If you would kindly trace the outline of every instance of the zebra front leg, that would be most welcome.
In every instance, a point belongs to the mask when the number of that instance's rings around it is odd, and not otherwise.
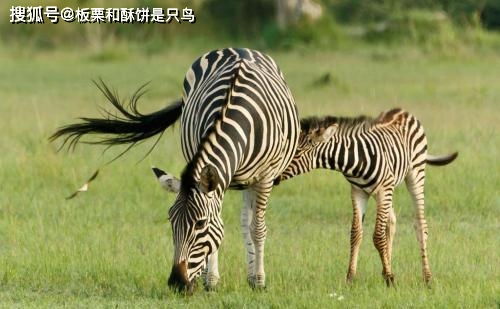
[[[267,234],[267,228],[265,222],[265,213],[269,196],[273,186],[273,181],[271,180],[267,182],[255,184],[252,189],[255,193],[255,198],[253,208],[253,217],[250,226],[250,232],[255,248],[255,276],[251,285],[255,288],[265,288],[264,252],[264,247]]]
[[[421,169],[417,171],[415,170],[410,171],[406,178],[406,184],[412,198],[416,214],[415,216],[414,227],[416,232],[417,240],[419,243],[422,262],[422,267],[423,277],[426,284],[429,285],[432,279],[432,275],[429,264],[426,244],[428,233],[427,224],[424,213],[424,197],[425,165],[420,165]]]
[[[389,248],[388,244],[389,238],[387,234],[388,229],[387,228],[389,212],[392,207],[393,185],[388,188],[383,188],[376,194],[377,210],[377,214],[374,234],[373,237],[374,244],[379,253],[383,268],[382,274],[388,286],[394,285],[394,275],[391,268],[391,263],[388,250]]]
[[[350,260],[347,274],[346,279],[347,283],[351,283],[356,275],[358,256],[359,251],[362,240],[363,234],[363,229],[362,225],[364,220],[364,216],[366,209],[366,205],[369,195],[361,189],[351,185],[351,194],[353,209],[353,214],[351,231],[350,244]]]
[[[243,193],[243,206],[241,212],[241,226],[244,243],[246,249],[247,255],[247,280],[250,285],[253,285],[255,278],[255,249],[253,240],[250,231],[250,226],[252,221],[253,215],[253,209],[255,208],[255,204],[256,196],[254,190],[244,190]]]
[[[202,276],[204,283],[205,289],[208,290],[213,290],[216,286],[220,278],[218,267],[218,250],[210,254],[207,258],[207,265],[204,271],[203,272]]]

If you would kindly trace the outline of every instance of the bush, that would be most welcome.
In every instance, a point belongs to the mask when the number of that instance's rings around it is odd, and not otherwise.
[[[274,23],[275,11],[274,0],[250,0],[238,1],[216,0],[204,0],[202,8],[204,14],[207,14],[207,19],[210,20],[211,25],[217,33],[222,33],[234,38],[252,39],[261,34],[264,28]]]
[[[491,29],[495,29],[499,30],[500,28],[500,1],[496,0],[497,1],[488,1],[485,5],[480,12],[480,18],[481,22],[486,28]]]
[[[326,15],[320,19],[313,22],[306,19],[302,19],[295,25],[290,27],[285,30],[280,30],[275,23],[269,24],[263,31],[262,36],[263,44],[267,47],[288,49],[297,46],[303,45],[329,47],[338,45],[341,38],[341,35],[338,27],[334,20],[330,16]]]
[[[442,49],[452,47],[458,45],[457,36],[454,25],[445,13],[440,11],[414,10],[411,10],[388,17],[390,18],[386,21],[369,26],[365,34],[367,41],[380,41],[388,43],[406,43],[415,44],[427,48],[435,48]]]

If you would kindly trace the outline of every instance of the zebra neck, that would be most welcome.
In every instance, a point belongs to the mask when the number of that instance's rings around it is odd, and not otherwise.
[[[188,188],[201,183],[201,179],[202,171],[208,166],[216,169],[216,176],[210,176],[209,179],[216,182],[216,187],[217,195],[222,196],[225,191],[229,186],[231,179],[234,174],[236,165],[231,163],[234,161],[223,159],[225,158],[219,150],[214,150],[215,148],[206,138],[199,148],[197,152],[191,159],[182,173],[181,181],[183,187]]]
[[[214,147],[211,147],[210,143],[205,143],[204,147],[201,148],[194,158],[195,162],[193,162],[196,167],[194,171],[194,177],[196,181],[199,181],[200,179],[201,170],[207,165],[213,166],[217,170],[218,180],[218,189],[219,193],[222,193],[228,188],[236,169],[236,166],[231,159],[227,160],[223,154],[219,151],[214,150]]]
[[[339,134],[333,138],[330,142],[318,145],[316,159],[317,168],[332,169],[340,172],[344,174],[349,174],[350,167],[354,164],[355,152],[357,152],[358,146],[357,148],[358,138],[362,135],[355,136],[351,134]]]
[[[197,161],[195,164],[194,177],[196,181],[199,181],[200,179],[201,170],[207,165],[211,165],[217,170],[218,180],[218,190],[221,195],[229,187],[232,177],[235,172],[235,168],[234,164],[230,164],[223,158],[219,158],[216,154],[212,154],[205,150],[202,150],[196,157]]]

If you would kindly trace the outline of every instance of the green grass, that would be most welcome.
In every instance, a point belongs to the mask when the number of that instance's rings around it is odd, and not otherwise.
[[[47,138],[58,126],[69,123],[79,116],[97,116],[104,99],[89,80],[101,76],[125,97],[147,80],[152,82],[141,106],[144,112],[156,110],[180,95],[183,76],[194,59],[205,51],[190,48],[157,55],[148,58],[132,55],[105,62],[84,53],[3,53],[0,58],[0,306],[5,307],[164,307],[187,306],[195,308],[230,307],[299,307],[303,308],[360,307],[464,307],[498,307],[500,299],[499,222],[500,217],[499,174],[500,56],[435,57],[396,51],[367,50],[332,52],[303,51],[271,53],[281,67],[296,99],[301,116],[320,114],[348,115],[367,114],[375,116],[381,111],[398,106],[408,109],[422,121],[428,136],[430,151],[437,154],[458,150],[461,154],[454,164],[441,168],[428,167],[426,193],[430,261],[435,280],[431,290],[422,284],[418,246],[413,229],[413,212],[406,190],[402,187],[396,192],[395,205],[398,219],[393,266],[397,282],[397,289],[387,289],[382,279],[380,260],[371,240],[374,220],[374,203],[370,202],[365,224],[365,239],[361,248],[358,279],[351,288],[344,283],[348,260],[351,213],[349,186],[338,173],[317,171],[282,184],[272,193],[267,219],[269,234],[266,246],[267,289],[262,292],[252,291],[246,284],[245,255],[239,228],[240,193],[229,191],[224,202],[223,215],[226,227],[226,237],[220,250],[221,283],[216,293],[199,290],[191,297],[174,294],[165,287],[172,257],[171,229],[166,217],[174,197],[161,191],[148,167],[154,164],[178,175],[185,164],[180,150],[179,127],[168,132],[151,155],[138,163],[153,141],[147,142],[114,163],[105,167],[88,192],[68,202],[63,198],[78,187],[92,172],[120,151],[116,148],[102,155],[102,148],[82,145],[73,153],[56,153],[56,146],[48,143]],[[330,84],[318,88],[313,82],[329,71],[332,76]]]

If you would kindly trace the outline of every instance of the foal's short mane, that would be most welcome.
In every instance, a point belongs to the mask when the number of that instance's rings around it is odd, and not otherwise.
[[[362,115],[357,117],[340,117],[332,116],[316,117],[316,116],[300,119],[301,131],[308,133],[320,129],[324,129],[334,124],[338,124],[341,128],[350,128],[355,127],[361,124],[370,124],[373,122],[373,118],[366,116]]]
[[[369,117],[363,115],[355,117],[343,117],[329,116],[317,117],[315,116],[301,119],[301,132],[309,134],[320,129],[324,129],[336,123],[341,129],[349,129],[361,126],[369,127],[373,125],[388,125],[400,123],[410,115],[400,108],[393,108],[393,109],[383,112],[376,118]]]

